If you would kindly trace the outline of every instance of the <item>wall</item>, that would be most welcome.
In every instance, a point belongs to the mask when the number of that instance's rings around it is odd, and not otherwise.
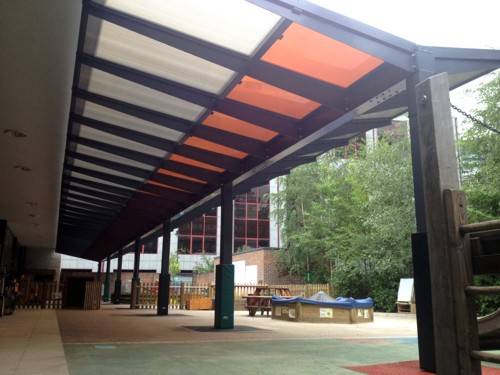
[[[278,250],[266,248],[267,249],[261,249],[251,250],[233,255],[233,264],[236,263],[244,262],[246,267],[253,266],[257,266],[257,283],[262,283],[271,285],[303,283],[303,279],[288,276],[288,275],[280,273],[277,264]],[[219,258],[215,258],[214,263],[219,265]],[[234,279],[238,279],[237,274]]]
[[[54,279],[55,281],[59,280],[60,274],[61,259],[61,255],[56,253],[54,249],[44,248],[28,247],[26,251],[26,255],[25,268],[26,272],[35,271],[52,271],[54,275]]]

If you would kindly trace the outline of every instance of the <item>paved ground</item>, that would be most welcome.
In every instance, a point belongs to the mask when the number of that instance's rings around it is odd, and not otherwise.
[[[157,317],[153,311],[128,309],[124,306],[106,306],[101,311],[61,310],[57,312],[46,310],[16,312],[15,316],[0,320],[0,375],[49,374],[93,375],[162,374],[239,374],[315,374],[324,373],[337,374],[408,375],[425,374],[418,370],[417,359],[416,325],[414,317],[389,314],[376,314],[374,323],[354,325],[298,323],[278,321],[263,317],[249,317],[243,312],[236,312],[236,325],[241,328],[234,331],[214,331],[210,329],[200,332],[186,327],[211,327],[213,323],[213,312],[199,311],[173,311],[169,317]],[[489,369],[486,375],[500,375],[500,369]]]
[[[68,375],[67,367],[55,310],[25,310],[17,312],[11,316],[5,316],[0,319],[0,375],[24,375],[33,374]]]

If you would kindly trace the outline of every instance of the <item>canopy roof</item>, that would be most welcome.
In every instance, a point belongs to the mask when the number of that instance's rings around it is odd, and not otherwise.
[[[155,228],[168,217],[174,227],[219,204],[220,186],[232,181],[234,193],[241,193],[297,166],[314,160],[320,153],[345,144],[354,136],[373,128],[388,125],[392,118],[407,111],[406,81],[418,72],[429,74],[447,71],[450,75],[450,86],[454,88],[500,66],[500,51],[422,47],[304,1],[282,0],[228,0],[208,1],[186,0],[88,0],[83,5],[61,194],[57,251],[98,261],[146,233],[143,241],[158,234]]]

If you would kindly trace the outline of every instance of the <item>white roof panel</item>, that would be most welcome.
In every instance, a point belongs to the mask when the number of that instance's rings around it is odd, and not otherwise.
[[[80,87],[94,93],[102,95],[140,106],[146,108],[192,121],[194,121],[201,115],[205,108],[149,88],[144,86],[97,69],[90,68],[86,66],[82,66],[82,70],[80,76]]]
[[[109,161],[115,162],[135,167],[140,168],[146,171],[152,171],[156,167],[142,163],[123,157],[96,149],[83,145],[78,144],[76,147],[76,152],[95,157]]]
[[[99,0],[95,1],[107,6],[186,34],[251,56],[281,19],[279,16],[244,0],[107,0]]]
[[[95,140],[115,146],[117,146],[144,153],[163,158],[165,158],[168,152],[162,150],[120,137],[83,125],[80,126],[79,136]]]
[[[101,106],[92,102],[87,101],[84,105],[82,114],[83,116],[115,125],[132,130],[178,142],[183,137],[184,133],[164,127],[118,111]]]
[[[73,165],[79,167],[98,172],[109,174],[114,176],[126,178],[131,180],[140,181],[144,181],[144,179],[140,177],[135,176],[112,169],[107,168],[84,161],[78,159],[74,159],[73,161]]]
[[[221,93],[236,73],[226,68],[172,47],[112,23],[89,16],[89,24],[84,51],[95,56],[171,80],[206,91],[217,94]]]

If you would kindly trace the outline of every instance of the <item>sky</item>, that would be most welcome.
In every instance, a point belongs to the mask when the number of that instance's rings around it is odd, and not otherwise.
[[[422,45],[495,49],[500,49],[500,0],[476,0],[472,1],[456,0],[416,0],[410,1],[398,0],[308,0],[329,9],[363,22],[400,37]],[[464,110],[471,111],[477,104],[473,91],[481,82],[486,82],[491,78],[487,76],[478,79],[451,92],[450,97],[451,101]],[[455,112],[451,114],[462,120]]]

